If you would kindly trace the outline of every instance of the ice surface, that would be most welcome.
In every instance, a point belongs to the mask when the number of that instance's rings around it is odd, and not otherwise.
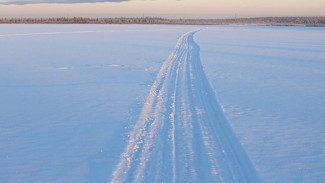
[[[172,52],[179,37],[190,30],[202,29],[194,37],[201,49],[201,60],[206,74],[226,117],[258,173],[265,182],[320,182],[325,179],[325,112],[325,28],[228,26],[179,26],[157,25],[0,25],[0,182],[110,182],[129,141],[128,135],[137,121],[156,78],[164,62]],[[202,106],[197,106],[192,112],[202,115],[206,112]],[[208,146],[211,141],[207,135],[204,145]],[[212,172],[217,174],[219,169],[216,167]],[[210,152],[211,157],[216,152]]]

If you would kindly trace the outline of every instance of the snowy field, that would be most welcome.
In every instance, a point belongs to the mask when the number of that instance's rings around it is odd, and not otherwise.
[[[242,26],[184,26],[152,25],[0,25],[0,182],[68,182],[218,182],[246,182],[287,183],[306,182],[317,183],[325,180],[325,28]]]

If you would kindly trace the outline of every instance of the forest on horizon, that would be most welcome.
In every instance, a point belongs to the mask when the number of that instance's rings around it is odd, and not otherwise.
[[[316,26],[325,27],[325,16],[319,16],[317,17],[268,17],[246,18],[218,19],[168,19],[156,17],[124,18],[126,17],[116,18],[97,18],[75,17],[70,18],[66,17],[44,18],[0,18],[0,24],[172,24],[195,25],[236,25],[238,24],[259,25],[292,26],[297,25],[312,26]]]

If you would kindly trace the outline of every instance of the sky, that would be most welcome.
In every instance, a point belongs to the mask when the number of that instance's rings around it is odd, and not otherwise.
[[[76,16],[89,17],[139,17],[146,16],[168,18],[223,18],[246,17],[284,16],[325,16],[325,0],[0,0],[0,17],[72,17]]]

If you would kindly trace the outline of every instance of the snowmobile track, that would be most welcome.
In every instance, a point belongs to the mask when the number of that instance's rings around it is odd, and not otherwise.
[[[183,34],[179,39],[173,52],[163,64],[152,86],[141,113],[138,120],[130,134],[127,146],[113,175],[112,183],[131,182],[139,183],[146,182],[150,183],[157,182],[187,183],[188,182],[236,182],[242,183],[249,182],[261,182],[257,173],[231,128],[222,111],[215,97],[215,95],[207,79],[201,64],[200,57],[200,47],[194,42],[193,35],[198,31],[193,31]]]

